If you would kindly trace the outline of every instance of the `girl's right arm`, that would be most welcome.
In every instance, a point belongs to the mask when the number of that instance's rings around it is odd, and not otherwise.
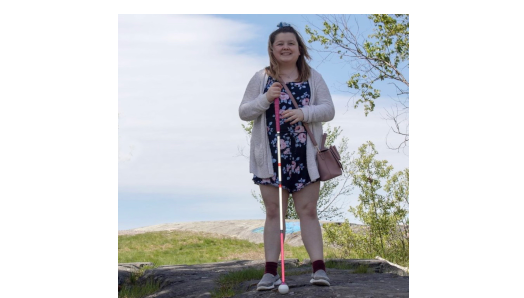
[[[267,99],[265,94],[261,94],[260,91],[262,78],[261,78],[259,73],[256,73],[251,79],[247,86],[245,93],[239,108],[239,115],[241,119],[245,121],[249,121],[254,120],[267,110],[271,104]]]

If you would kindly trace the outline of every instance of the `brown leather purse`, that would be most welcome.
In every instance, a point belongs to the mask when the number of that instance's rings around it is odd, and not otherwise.
[[[320,176],[320,181],[327,181],[336,177],[342,175],[343,168],[342,164],[340,160],[340,156],[334,144],[328,148],[325,147],[326,137],[327,139],[327,133],[324,133],[322,137],[321,147],[319,149],[315,139],[308,126],[305,122],[302,122],[313,144],[317,150],[317,156],[316,154],[317,164]],[[279,78],[279,83],[284,86],[296,109],[299,109],[298,105],[293,96],[287,85],[283,83],[283,79]]]

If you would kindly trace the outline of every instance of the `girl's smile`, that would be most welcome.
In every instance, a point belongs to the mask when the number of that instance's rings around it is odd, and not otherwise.
[[[279,33],[276,37],[273,46],[273,54],[278,62],[280,63],[291,64],[289,63],[295,64],[299,57],[300,53],[298,43],[294,34],[292,33]]]

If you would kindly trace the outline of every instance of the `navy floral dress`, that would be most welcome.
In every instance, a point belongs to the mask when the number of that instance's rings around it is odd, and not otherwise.
[[[307,133],[301,121],[292,125],[281,117],[280,120],[280,137],[282,177],[282,188],[292,193],[300,190],[316,181],[311,181],[309,175],[307,168],[306,149]],[[274,175],[270,178],[260,178],[254,175],[253,180],[256,185],[272,185],[278,187],[278,155],[277,146],[274,103],[272,103],[266,113],[266,124],[271,154],[273,163]],[[310,87],[307,81],[305,82],[291,82],[286,84],[289,88],[298,104],[299,108],[309,105],[310,93]],[[280,98],[280,112],[295,108],[291,99],[282,87]],[[270,76],[264,91],[265,94],[275,80]]]

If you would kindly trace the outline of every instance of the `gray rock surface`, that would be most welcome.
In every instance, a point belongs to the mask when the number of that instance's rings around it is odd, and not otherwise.
[[[132,274],[139,271],[141,267],[147,266],[151,266],[154,264],[150,262],[136,262],[134,263],[126,263],[118,264],[118,285],[122,285],[126,280],[130,278]]]
[[[297,259],[286,260],[286,282],[290,288],[288,296],[309,298],[318,297],[339,297],[372,298],[409,297],[409,278],[404,271],[382,260],[336,260],[340,262],[354,268],[360,265],[367,265],[369,274],[354,274],[352,269],[327,269],[328,276],[331,280],[331,287],[325,287],[310,285],[311,273],[311,265],[301,265]],[[140,281],[151,279],[160,283],[160,291],[146,298],[197,297],[211,297],[211,293],[217,286],[216,281],[221,274],[226,274],[231,271],[244,269],[248,267],[263,268],[264,261],[232,261],[226,262],[192,265],[161,266],[154,269],[146,270]],[[259,279],[239,283],[238,288],[241,293],[233,297],[281,297],[277,290],[263,291],[256,291],[256,285]],[[138,270],[140,262],[130,264],[119,264],[119,280],[120,278],[120,268],[126,268],[130,270]],[[294,271],[298,275],[293,275]]]

